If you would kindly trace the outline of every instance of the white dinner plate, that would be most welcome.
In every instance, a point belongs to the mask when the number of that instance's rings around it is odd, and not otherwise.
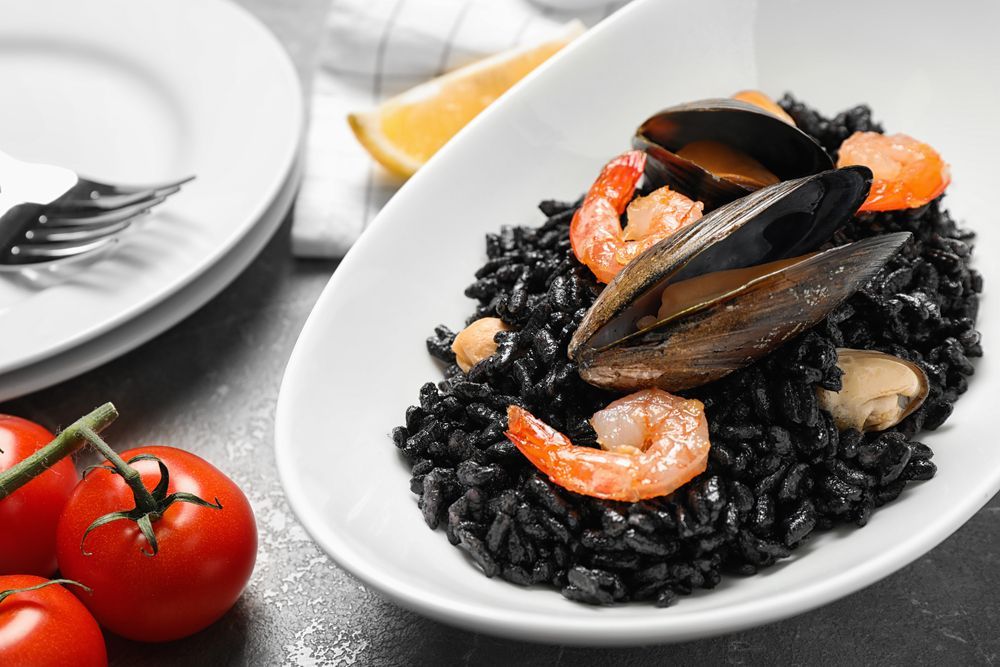
[[[301,167],[298,161],[275,198],[250,231],[228,252],[195,280],[149,309],[104,334],[65,351],[24,367],[0,375],[0,401],[5,401],[52,385],[85,372],[120,356],[146,342],[179,322],[218,294],[244,270],[261,251],[285,218],[297,192],[301,174]]]
[[[241,8],[224,0],[91,0],[85,3],[68,0],[0,0],[0,87],[0,148],[20,159],[61,164],[100,181],[141,184],[195,174],[198,178],[160,207],[127,236],[114,254],[80,271],[36,280],[0,277],[0,327],[4,332],[0,353],[0,373],[25,372],[42,361],[48,365],[47,383],[62,380],[82,370],[70,363],[61,372],[49,361],[126,323],[191,285],[250,235],[289,177],[299,143],[303,109],[297,76],[283,48],[267,30]],[[175,321],[201,304],[191,301],[179,305],[170,318]]]
[[[444,621],[476,630],[526,639],[589,644],[633,644],[681,640],[724,633],[797,614],[864,587],[913,561],[961,526],[1000,487],[1000,448],[996,444],[995,397],[1000,391],[999,354],[989,352],[997,334],[997,299],[984,298],[980,322],[988,352],[946,428],[921,436],[935,451],[939,474],[929,482],[911,485],[898,500],[878,510],[864,529],[822,533],[788,559],[754,577],[727,577],[717,589],[682,598],[665,610],[638,603],[600,609],[571,602],[550,588],[525,589],[484,575],[439,532],[428,531],[408,486],[409,471],[388,437],[424,381],[441,379],[441,368],[427,355],[424,340],[439,321],[458,328],[475,306],[461,294],[484,259],[483,235],[505,224],[541,222],[534,205],[543,198],[577,198],[608,158],[626,148],[638,122],[669,104],[758,87],[775,95],[787,90],[831,113],[867,100],[889,130],[908,132],[936,146],[953,165],[954,182],[946,204],[980,233],[976,250],[990,291],[1000,250],[1000,230],[995,223],[995,157],[1000,151],[994,108],[1000,89],[989,85],[999,61],[995,27],[1000,24],[1000,4],[986,3],[958,12],[945,3],[844,1],[832,9],[800,0],[646,0],[634,3],[566,49],[473,122],[396,195],[338,268],[308,321],[288,365],[277,408],[276,446],[279,469],[290,503],[308,531],[339,565],[405,606]]]

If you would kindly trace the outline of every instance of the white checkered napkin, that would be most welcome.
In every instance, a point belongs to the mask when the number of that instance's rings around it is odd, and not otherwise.
[[[349,112],[373,107],[382,100],[466,63],[507,49],[548,39],[562,30],[567,21],[578,18],[590,26],[629,1],[616,0],[584,13],[558,12],[524,0],[333,0],[313,88],[310,128],[305,149],[306,165],[292,228],[293,253],[302,257],[341,257],[401,183],[373,162],[351,133],[345,118]]]

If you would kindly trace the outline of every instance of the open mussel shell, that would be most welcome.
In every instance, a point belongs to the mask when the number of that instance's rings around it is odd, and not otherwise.
[[[622,392],[655,385],[673,392],[718,379],[768,353],[790,337],[812,326],[873,277],[909,237],[907,233],[885,235],[813,254],[857,208],[867,195],[871,174],[866,168],[845,168],[770,186],[717,210],[661,242],[627,265],[600,294],[570,341],[569,352],[585,382]],[[686,291],[691,299],[662,319],[637,331],[638,318],[656,313],[665,287],[681,288],[694,282],[702,285]],[[703,287],[715,277],[718,283]]]
[[[569,351],[571,359],[581,347],[599,348],[634,331],[634,319],[656,310],[655,303],[666,284],[710,273],[753,266],[800,255],[820,247],[866,198],[871,182],[871,171],[864,167],[849,167],[777,184],[757,191],[701,218],[697,223],[683,228],[655,245],[623,268],[612,282],[607,285],[585,316],[570,342]]]
[[[674,391],[690,388],[715,380],[764,356],[785,341],[815,325],[838,305],[871,279],[910,237],[907,232],[876,237],[828,250],[752,280],[722,297],[693,307],[686,313],[667,322],[661,322],[602,348],[589,348],[578,354],[579,372],[584,381],[605,388],[626,391],[655,386]]]
[[[640,125],[633,140],[634,147],[647,153],[646,175],[652,183],[664,183],[689,197],[704,202],[707,212],[744,196],[752,190],[748,186],[714,174],[675,153],[685,146],[698,141],[715,141],[736,149],[757,160],[782,181],[815,174],[833,168],[831,159],[822,147],[802,131],[759,107],[735,99],[708,99],[684,104],[666,109],[652,116]]]

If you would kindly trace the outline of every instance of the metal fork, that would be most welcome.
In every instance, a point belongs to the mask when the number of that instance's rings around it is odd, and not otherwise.
[[[88,259],[108,250],[116,244],[120,235],[134,220],[162,202],[195,177],[191,176],[174,181],[142,187],[113,185],[81,178],[71,170],[59,166],[22,162],[0,151],[0,271],[18,271]]]

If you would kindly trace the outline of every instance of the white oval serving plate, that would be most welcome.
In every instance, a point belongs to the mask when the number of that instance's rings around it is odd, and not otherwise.
[[[993,398],[1000,390],[999,356],[987,356],[947,426],[922,438],[935,449],[939,473],[931,482],[912,485],[897,501],[876,512],[867,528],[824,533],[777,566],[750,578],[727,577],[719,588],[684,598],[665,610],[642,605],[595,608],[570,602],[553,590],[522,588],[485,576],[439,532],[427,530],[408,487],[409,472],[388,437],[422,383],[442,377],[423,342],[437,322],[459,327],[474,306],[461,293],[484,258],[483,234],[510,223],[539,223],[535,203],[544,198],[575,198],[587,187],[604,161],[627,146],[634,127],[650,113],[671,104],[757,86],[776,95],[787,89],[829,113],[866,100],[891,131],[906,131],[935,145],[953,164],[954,184],[946,204],[980,232],[977,251],[991,287],[989,258],[1000,256],[992,183],[1000,141],[990,111],[1000,92],[986,83],[999,60],[993,30],[1000,17],[1000,5],[982,3],[982,12],[952,12],[944,4],[846,1],[817,21],[815,4],[801,1],[645,0],[631,5],[589,33],[517,87],[463,131],[396,195],[339,267],[304,328],[287,369],[277,407],[276,450],[281,477],[291,504],[307,530],[339,565],[408,608],[466,628],[524,639],[583,644],[633,644],[684,640],[733,631],[797,614],[862,588],[913,561],[956,530],[1000,488],[1000,448],[996,447]],[[988,343],[995,339],[996,300],[984,299],[980,324]],[[926,49],[925,34],[948,48]]]
[[[0,147],[21,159],[65,165],[97,180],[143,184],[195,173],[198,178],[141,222],[111,256],[64,277],[45,275],[36,280],[0,277],[0,327],[4,332],[0,353],[0,373],[16,373],[20,387],[61,380],[83,370],[80,364],[48,369],[24,386],[34,367],[108,333],[157,306],[196,281],[252,233],[290,175],[301,132],[303,108],[297,76],[281,45],[256,19],[228,0],[96,0],[84,3],[68,0],[0,1],[0,75],[4,99],[0,109]],[[188,313],[201,303],[191,299]]]

